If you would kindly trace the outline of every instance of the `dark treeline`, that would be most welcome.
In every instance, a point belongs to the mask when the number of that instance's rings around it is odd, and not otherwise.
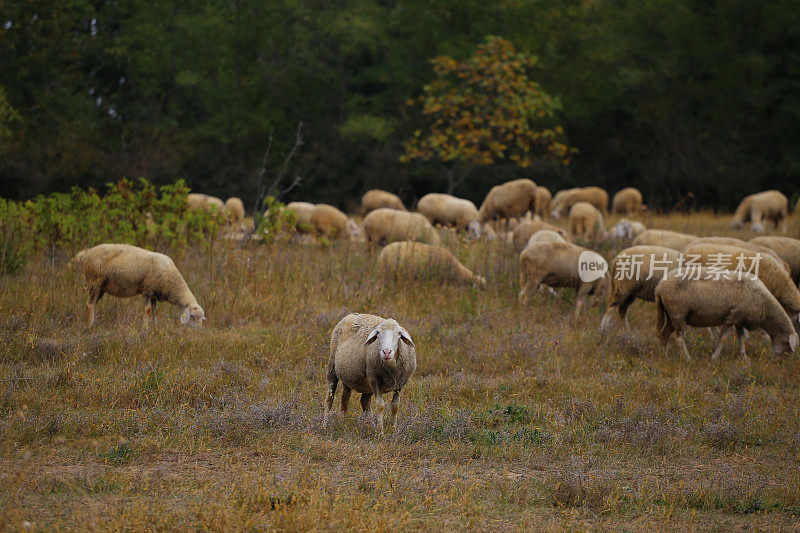
[[[520,170],[506,164],[476,169],[455,193],[479,202],[494,182],[525,175],[555,190],[579,184],[599,184],[612,192],[626,185],[640,186],[649,205],[670,208],[692,193],[691,205],[729,207],[746,193],[778,187],[791,197],[800,194],[800,11],[796,0],[504,0],[492,3],[481,0],[309,0],[166,0],[152,3],[129,0],[0,0],[0,196],[23,198],[76,185],[97,186],[124,176],[144,176],[161,184],[183,177],[193,189],[223,196],[241,195],[252,208],[259,168],[271,131],[274,136],[272,169],[291,146],[298,122],[303,122],[304,143],[291,165],[303,181],[286,199],[322,200],[349,208],[365,188],[380,187],[401,193],[407,201],[446,186],[439,167],[399,161],[404,141],[420,122],[419,110],[407,104],[432,77],[430,58],[440,54],[467,58],[488,35],[500,35],[539,60],[533,77],[548,93],[559,98],[567,143],[579,150],[567,168],[543,164]]]

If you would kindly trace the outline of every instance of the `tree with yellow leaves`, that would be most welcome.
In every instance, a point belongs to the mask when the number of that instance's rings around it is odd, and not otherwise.
[[[489,36],[472,57],[462,62],[444,55],[431,59],[436,79],[423,87],[423,93],[419,98],[427,126],[415,131],[405,144],[401,161],[422,160],[440,162],[445,171],[449,194],[464,181],[476,165],[490,165],[504,160],[522,167],[529,167],[535,160],[548,159],[567,165],[572,150],[563,142],[563,128],[555,123],[555,116],[560,107],[558,100],[545,92],[528,76],[537,59],[517,51],[510,41],[496,36]]]

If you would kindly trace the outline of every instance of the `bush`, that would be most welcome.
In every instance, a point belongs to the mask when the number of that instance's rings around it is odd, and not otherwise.
[[[267,208],[264,213],[254,213],[254,219],[256,226],[256,233],[262,237],[267,242],[274,240],[280,234],[288,232],[293,232],[297,222],[297,217],[296,213],[286,208],[286,206],[272,197],[267,197],[266,202]]]
[[[0,198],[0,274],[14,273],[26,264],[30,257],[33,248],[32,241],[32,233],[30,227],[30,216],[24,206],[18,203]]]
[[[122,243],[181,251],[191,244],[212,245],[223,224],[223,213],[204,210],[190,210],[187,201],[188,189],[182,180],[170,185],[157,188],[143,177],[136,181],[125,179],[107,185],[103,197],[94,189],[84,190],[74,187],[70,193],[54,193],[28,201],[25,206],[30,213],[37,246],[51,248],[58,247],[71,254],[83,248],[106,242]]]

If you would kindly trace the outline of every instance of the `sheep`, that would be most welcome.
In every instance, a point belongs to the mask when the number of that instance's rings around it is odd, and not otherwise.
[[[766,222],[772,221],[776,230],[780,224],[784,233],[786,232],[786,221],[788,214],[788,198],[782,193],[775,190],[770,190],[747,196],[741,202],[735,211],[731,226],[735,228],[742,228],[747,221],[751,221],[751,229],[756,232],[764,233]]]
[[[366,216],[364,220],[364,228],[368,242],[375,244],[382,245],[397,241],[411,240],[436,245],[440,244],[440,237],[427,219],[421,214],[408,212],[387,208],[379,208]]]
[[[482,224],[476,220],[468,223],[468,233],[473,239],[493,240],[497,238],[497,235],[491,224]]]
[[[466,230],[472,222],[477,222],[479,217],[478,211],[474,204],[469,200],[458,198],[449,194],[435,193],[429,193],[421,198],[417,205],[417,211],[422,214],[433,224],[438,224],[455,227],[461,230]]]
[[[551,218],[558,219],[567,216],[572,206],[578,202],[586,202],[591,204],[603,213],[607,213],[608,199],[608,193],[600,187],[591,186],[589,187],[581,187],[559,191],[553,198],[551,204]]]
[[[125,298],[141,294],[144,302],[143,327],[147,330],[152,317],[154,321],[158,301],[166,301],[182,309],[181,324],[200,327],[205,319],[204,311],[198,303],[172,259],[165,255],[126,244],[103,244],[80,251],[72,261],[72,265],[85,275],[85,289],[88,293],[87,306],[89,328],[95,324],[95,305],[104,294]]]
[[[798,338],[791,321],[778,301],[761,280],[754,276],[725,271],[727,277],[716,277],[719,273],[707,268],[703,268],[696,272],[673,270],[656,286],[655,293],[657,308],[657,333],[663,346],[665,346],[674,332],[685,361],[692,361],[683,337],[687,326],[702,327],[722,326],[717,332],[716,347],[710,358],[717,359],[722,349],[724,338],[735,327],[739,336],[740,352],[743,361],[747,361],[743,335],[745,329],[751,330],[761,328],[769,335],[772,341],[774,355],[793,352],[798,344]]]
[[[535,244],[526,248],[520,255],[520,290],[518,298],[521,305],[527,305],[529,295],[539,289],[540,284],[544,284],[550,287],[571,287],[577,289],[576,307],[574,313],[575,319],[579,316],[587,295],[593,291],[598,294],[602,289],[607,273],[591,281],[585,282],[581,279],[579,271],[579,263],[582,254],[587,252],[592,253],[588,249],[569,243],[549,242]],[[601,260],[600,256],[592,254]]]
[[[741,269],[747,271],[754,270],[757,276],[780,303],[795,324],[800,323],[800,292],[781,263],[770,255],[766,255],[743,248],[731,246],[711,244],[698,244],[686,247],[683,252],[684,256],[687,260],[685,268],[690,269],[689,261],[700,265],[731,270]]]
[[[736,238],[731,237],[710,236],[712,237],[700,237],[691,242],[687,247],[697,244],[712,244],[734,246],[761,253],[765,255],[770,255],[779,262],[786,272],[791,274],[789,266],[775,251],[768,247]]]
[[[388,426],[393,427],[397,415],[401,391],[416,370],[416,360],[415,345],[409,333],[395,320],[368,314],[349,314],[340,320],[332,331],[326,376],[328,385],[325,401],[324,425],[327,426],[338,382],[342,381],[341,411],[346,412],[352,390],[361,393],[360,403],[365,417],[370,411],[371,397],[375,396],[379,437],[384,435],[383,419],[384,405],[383,393],[393,392]]]
[[[601,321],[600,332],[604,335],[610,332],[616,313],[629,333],[631,329],[627,317],[627,311],[629,307],[637,298],[642,300],[651,302],[655,301],[655,287],[667,272],[677,267],[681,253],[670,248],[658,246],[634,246],[622,250],[613,260],[609,269],[609,279],[610,285],[608,307]]]
[[[317,234],[330,238],[336,238],[347,239],[351,238],[352,233],[351,231],[352,227],[350,221],[346,215],[336,207],[326,204],[316,204],[311,211],[310,221]]]
[[[366,192],[362,197],[361,203],[362,209],[362,214],[365,215],[376,209],[384,207],[391,208],[403,211],[407,210],[402,201],[397,195],[380,189],[373,189]]]
[[[687,234],[667,230],[653,229],[647,229],[635,237],[632,243],[635,246],[642,246],[651,245],[668,247],[680,251],[698,237],[697,235]]]
[[[512,233],[512,241],[516,249],[520,251],[526,247],[532,235],[541,230],[549,230],[559,234],[567,243],[571,240],[566,230],[539,220],[533,221],[525,221],[515,227]]]
[[[241,227],[245,217],[245,210],[244,205],[241,199],[237,197],[232,197],[227,199],[224,205],[225,207],[226,214],[231,225],[237,228]]]
[[[523,217],[527,212],[536,210],[537,186],[531,179],[517,179],[492,187],[481,206],[479,212],[479,219],[482,223],[492,220],[515,218]]]
[[[297,220],[294,228],[300,233],[307,233],[314,229],[311,220],[311,214],[315,205],[308,202],[294,201],[296,202],[291,202],[286,205],[286,209],[287,209],[295,213]]]
[[[605,237],[605,227],[603,217],[601,212],[591,204],[584,202],[577,202],[570,208],[568,220],[570,233],[574,236],[589,241],[603,240]]]
[[[533,234],[528,241],[526,248],[535,244],[543,242],[567,242],[560,234],[548,229],[542,229]]]
[[[612,202],[612,213],[630,216],[635,216],[646,210],[646,207],[643,203],[642,193],[638,189],[631,187],[627,187],[617,192],[614,196]]]
[[[777,236],[763,236],[751,239],[749,242],[753,244],[771,249],[788,265],[791,276],[795,284],[800,284],[800,240],[793,238]]]
[[[468,269],[446,248],[410,241],[389,243],[381,252],[377,260],[377,267],[386,277],[399,278],[431,278],[439,280],[473,285],[482,288],[486,286],[486,281],[483,277],[476,275]]]
[[[546,217],[549,213],[552,199],[552,195],[547,187],[537,186],[536,192],[535,213],[542,218]]]
[[[192,209],[198,209],[215,210],[225,212],[225,204],[220,198],[200,193],[189,193],[187,196],[187,202],[191,210]]]
[[[618,221],[618,223],[608,232],[608,236],[613,239],[630,241],[647,229],[641,222],[628,220],[629,219],[623,218]]]

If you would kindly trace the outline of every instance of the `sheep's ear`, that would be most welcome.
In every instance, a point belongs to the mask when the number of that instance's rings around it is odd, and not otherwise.
[[[405,329],[401,328],[399,334],[400,332],[400,337],[403,342],[408,345],[412,347],[416,346],[415,345],[411,338],[409,334]]]
[[[185,325],[189,323],[191,319],[191,313],[190,308],[188,305],[184,310],[180,318],[181,324]]]
[[[364,343],[364,346],[368,345],[372,343],[377,339],[379,331],[377,327],[371,331],[366,340]]]
[[[788,340],[790,349],[793,353],[797,347],[798,343],[798,337],[797,333],[794,333],[790,335]]]

